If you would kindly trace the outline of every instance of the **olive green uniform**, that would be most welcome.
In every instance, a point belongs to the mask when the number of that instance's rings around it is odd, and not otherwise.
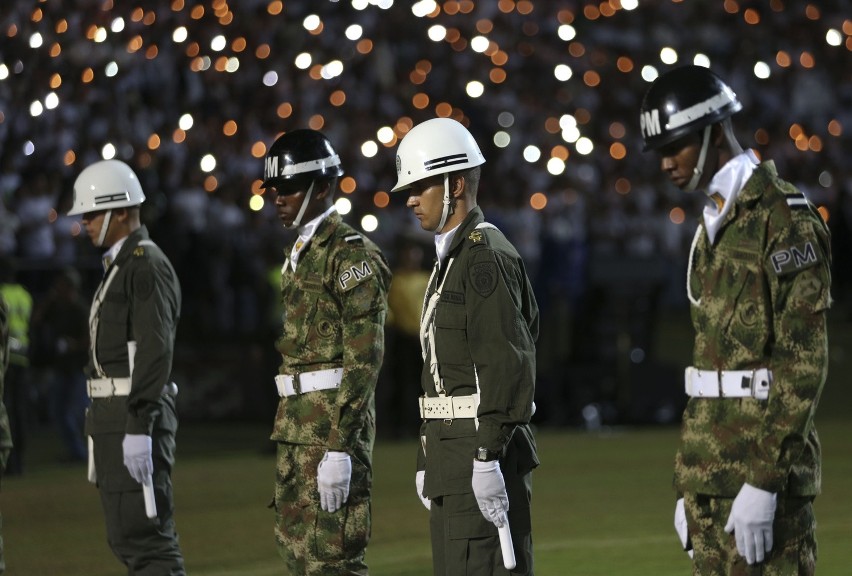
[[[5,468],[8,456],[13,446],[11,436],[11,432],[7,413],[3,401],[4,377],[9,361],[8,341],[9,337],[8,312],[5,302],[0,295],[0,478]],[[5,562],[2,535],[0,535],[0,574],[5,573]],[[0,527],[2,527],[2,516],[0,516]]]
[[[90,320],[92,348],[86,372],[89,378],[126,378],[131,376],[127,342],[136,341],[130,395],[93,398],[86,417],[86,432],[93,440],[95,470],[105,516],[108,542],[114,553],[128,568],[128,575],[184,575],[183,559],[175,530],[171,474],[175,458],[175,437],[178,423],[174,395],[164,393],[170,381],[175,336],[180,313],[181,291],[175,271],[162,251],[150,241],[147,228],[143,226],[130,234],[106,274],[96,295]],[[132,478],[124,465],[122,443],[125,434],[146,434],[152,437],[153,481],[158,517],[150,521],[146,516],[141,485]]]
[[[816,554],[812,500],[820,492],[820,445],[813,418],[827,373],[828,359],[826,313],[830,303],[830,266],[829,235],[823,219],[796,188],[778,178],[773,162],[760,163],[744,186],[711,247],[703,223],[699,228],[691,256],[689,282],[692,318],[695,331],[694,367],[712,371],[770,369],[772,377],[768,398],[690,398],[684,413],[680,447],[676,456],[674,486],[685,498],[689,534],[693,543],[696,575],[811,574]],[[733,500],[744,483],[779,495],[774,527],[774,546],[764,562],[749,567],[736,550],[734,536],[723,532]]]
[[[476,206],[458,227],[446,258],[427,289],[426,300],[442,285],[434,316],[434,343],[439,372],[446,396],[467,396],[480,392],[478,419],[464,418],[452,420],[426,419],[420,428],[423,445],[418,455],[418,470],[425,470],[424,496],[431,499],[430,518],[434,573],[440,576],[486,574],[533,574],[530,504],[532,471],[539,463],[532,433],[528,425],[531,416],[536,377],[535,346],[539,322],[538,308],[521,258],[503,234],[494,227],[476,227],[485,220],[482,211]],[[503,567],[497,529],[480,511],[472,489],[473,456],[480,446],[498,454],[509,500],[508,518],[518,566],[510,572]],[[439,396],[429,364],[431,352],[427,352],[421,382],[426,397]]]
[[[295,272],[288,263],[282,271],[281,286],[283,313],[282,333],[275,344],[282,356],[280,375],[293,375],[328,369],[343,369],[340,387],[281,397],[271,438],[278,443],[277,471],[274,504],[276,513],[275,534],[280,554],[293,575],[321,575],[368,574],[364,558],[371,525],[372,452],[375,438],[375,388],[384,353],[384,329],[391,272],[378,246],[352,228],[334,211],[319,224],[315,233],[301,253]],[[321,509],[317,485],[317,467],[326,451],[348,452],[352,468],[348,501],[332,514]]]

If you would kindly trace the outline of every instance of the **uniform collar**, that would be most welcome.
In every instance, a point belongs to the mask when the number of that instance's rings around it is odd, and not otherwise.
[[[149,238],[149,234],[145,225],[141,225],[138,229],[133,231],[127,236],[114,243],[104,254],[104,258],[110,257],[113,262],[119,259],[124,259],[141,241]],[[124,249],[126,245],[128,249]]]

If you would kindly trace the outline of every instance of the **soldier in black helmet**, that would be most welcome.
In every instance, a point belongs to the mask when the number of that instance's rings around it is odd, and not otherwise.
[[[339,156],[323,134],[305,129],[285,133],[274,142],[266,156],[263,187],[274,196],[278,215],[284,227],[299,231],[296,241],[285,250],[281,281],[283,316],[281,335],[275,343],[283,358],[275,382],[280,398],[271,439],[277,442],[277,468],[274,503],[276,540],[281,555],[292,575],[367,575],[365,552],[370,532],[371,516],[372,452],[375,436],[375,388],[383,356],[387,295],[391,274],[386,261],[377,245],[343,221],[332,203],[339,176],[343,174]]]
[[[830,302],[830,244],[826,224],[808,199],[791,184],[780,179],[772,161],[761,162],[753,150],[743,150],[733,133],[731,116],[743,107],[730,87],[706,67],[684,66],[662,74],[652,85],[643,99],[640,124],[646,148],[659,154],[660,166],[674,184],[686,192],[701,190],[708,198],[690,250],[686,284],[695,334],[693,365],[685,370],[685,390],[689,398],[683,417],[681,444],[675,459],[674,486],[678,494],[674,522],[682,544],[692,558],[696,575],[809,575],[815,573],[816,547],[813,500],[820,491],[820,446],[813,418],[825,380],[828,365],[826,317]]]

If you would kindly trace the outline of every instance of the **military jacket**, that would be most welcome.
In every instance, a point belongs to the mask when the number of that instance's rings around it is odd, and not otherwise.
[[[9,454],[13,446],[10,425],[7,412],[3,401],[4,393],[5,373],[9,363],[9,335],[8,310],[4,300],[0,295],[0,473],[4,469]]]
[[[443,282],[442,292],[435,311],[435,348],[442,385],[447,396],[462,396],[476,393],[478,380],[480,396],[477,425],[473,419],[458,419],[448,423],[441,420],[425,420],[420,433],[425,439],[425,455],[421,448],[417,469],[426,469],[424,493],[429,497],[470,492],[474,453],[480,446],[503,456],[507,449],[519,449],[522,465],[528,472],[538,464],[534,443],[528,427],[534,395],[536,370],[535,346],[539,325],[538,307],[522,260],[516,250],[500,231],[492,227],[476,228],[484,219],[481,209],[476,206],[466,217],[453,238],[446,261],[442,263],[441,274],[435,274],[427,290],[426,301]],[[439,395],[430,370],[428,353],[421,378],[424,395],[432,397]]]
[[[155,421],[160,414],[163,388],[170,382],[174,344],[181,306],[181,291],[176,273],[165,254],[151,241],[146,227],[142,226],[130,234],[107,271],[95,297],[90,317],[91,345],[86,373],[89,378],[115,377],[124,379],[130,375],[127,341],[136,341],[131,390],[127,397],[94,398],[87,414],[86,434],[111,433],[150,434]]]
[[[744,370],[768,368],[773,375],[768,399],[740,398],[690,398],[683,416],[681,446],[676,457],[674,482],[677,490],[729,497],[735,497],[744,482],[768,491],[800,496],[816,495],[820,488],[820,446],[813,418],[827,373],[828,359],[826,316],[830,303],[830,246],[828,229],[817,211],[795,187],[779,178],[773,162],[760,164],[742,189],[712,247],[702,224],[698,229],[691,261],[688,281],[695,338],[693,365],[702,370]]]
[[[302,252],[295,272],[288,264],[282,269],[281,294],[283,307],[282,332],[275,345],[283,357],[278,373],[288,375],[332,368],[342,368],[342,382],[337,389],[315,391],[280,399],[272,436],[274,441],[324,446],[333,451],[345,451],[359,441],[366,427],[372,428],[371,437],[375,435],[375,388],[384,352],[384,326],[387,313],[387,294],[392,275],[385,258],[377,245],[350,226],[335,212],[326,217]],[[292,247],[285,250],[286,261]]]

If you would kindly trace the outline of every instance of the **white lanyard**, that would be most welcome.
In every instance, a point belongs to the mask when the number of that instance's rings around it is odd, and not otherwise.
[[[424,299],[424,307],[421,319],[420,337],[422,357],[425,362],[428,348],[429,352],[429,366],[435,386],[436,390],[441,396],[445,395],[445,391],[439,373],[435,342],[435,328],[434,324],[436,307],[441,295],[444,283],[445,283],[455,258],[450,258],[442,281],[433,294],[429,297],[428,302]],[[431,285],[439,268],[436,262],[428,285]]]
[[[105,374],[97,358],[97,339],[100,308],[107,291],[119,267],[114,263],[109,269],[106,277],[101,283],[96,293],[90,310],[89,325],[92,355],[92,360],[98,375],[105,378]]]

